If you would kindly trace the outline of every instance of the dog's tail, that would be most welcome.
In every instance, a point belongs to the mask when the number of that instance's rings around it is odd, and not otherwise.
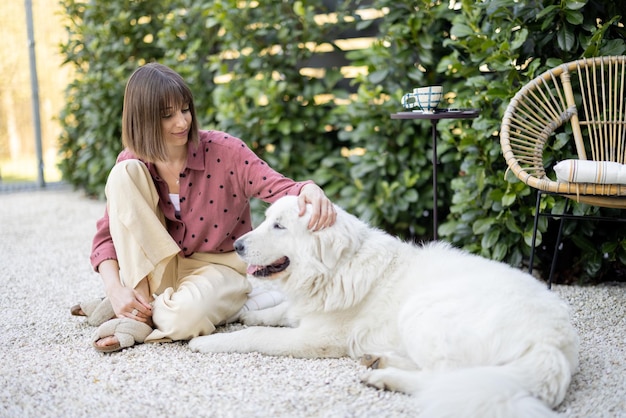
[[[430,418],[467,417],[545,418],[558,416],[551,408],[561,403],[571,380],[573,366],[565,355],[558,349],[552,346],[545,345],[534,347],[518,360],[501,366],[490,366],[469,368],[429,374],[427,378],[420,383],[420,388],[416,394],[421,416]]]

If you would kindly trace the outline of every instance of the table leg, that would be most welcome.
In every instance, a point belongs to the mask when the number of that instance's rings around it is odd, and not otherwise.
[[[432,157],[433,173],[433,239],[436,240],[438,239],[438,221],[437,216],[438,212],[437,195],[437,174],[438,170],[437,145],[437,119],[431,119],[432,125],[432,145],[433,153]]]

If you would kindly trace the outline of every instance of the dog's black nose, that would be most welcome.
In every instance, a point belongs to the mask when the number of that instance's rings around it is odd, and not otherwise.
[[[240,255],[243,255],[245,251],[245,246],[241,239],[239,239],[235,241],[234,246],[235,251]]]

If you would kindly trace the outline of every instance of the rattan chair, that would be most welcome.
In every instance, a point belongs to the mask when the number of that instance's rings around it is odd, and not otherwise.
[[[565,181],[557,179],[553,169],[554,161],[544,154],[544,150],[563,147],[563,138],[568,138],[565,147],[570,146],[575,163],[584,160],[599,162],[608,161],[613,166],[626,163],[626,104],[624,99],[626,90],[626,56],[608,56],[585,59],[566,63],[547,71],[529,82],[515,95],[506,109],[502,122],[500,137],[502,152],[510,170],[518,179],[537,190],[537,197],[530,256],[529,270],[532,274],[539,216],[548,216],[561,219],[548,282],[550,288],[560,244],[564,219],[581,218],[567,213],[571,200],[601,207],[626,209],[626,184],[610,184],[594,181],[580,182],[571,177]],[[542,195],[547,193],[560,195],[570,199],[563,214],[540,213],[540,203]],[[591,163],[599,166],[597,178],[603,178],[599,167],[606,163]],[[601,219],[598,217],[585,217],[589,219]]]

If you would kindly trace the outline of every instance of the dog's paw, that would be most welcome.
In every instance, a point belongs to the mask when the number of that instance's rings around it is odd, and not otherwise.
[[[278,305],[264,309],[256,310],[251,310],[241,313],[238,321],[249,326],[283,326],[293,327],[297,325],[297,322],[292,320],[289,314],[289,302],[283,302]]]
[[[189,348],[194,352],[209,353],[246,353],[254,351],[254,342],[258,340],[257,336],[257,326],[236,331],[230,332],[219,332],[204,336],[194,337],[188,344]]]
[[[196,337],[189,341],[188,346],[193,352],[208,353],[219,353],[237,351],[229,339],[229,334],[233,336],[233,333],[219,333],[210,335]]]
[[[239,322],[247,326],[264,326],[268,325],[266,322],[263,314],[258,314],[263,311],[248,311],[241,314],[239,318]]]
[[[384,360],[385,359],[381,356],[376,355],[372,354],[365,354],[364,356],[360,358],[360,363],[364,366],[371,369],[376,369],[385,367]]]
[[[209,344],[207,339],[211,337],[209,336],[200,336],[194,338],[189,341],[188,346],[193,352],[208,352],[210,351],[206,351],[208,347],[207,347]]]
[[[404,370],[417,370],[418,368],[414,361],[407,357],[400,355],[392,351],[388,351],[383,353],[374,353],[366,354],[360,358],[360,363],[367,368],[375,370],[378,369],[383,369],[392,367]]]
[[[384,374],[378,373],[375,371],[370,371],[361,375],[360,381],[367,386],[372,387],[376,389],[383,390],[387,390],[386,381],[385,383]]]
[[[361,376],[361,382],[366,385],[377,389],[398,392],[415,395],[427,385],[428,380],[424,378],[423,372],[412,370],[404,370],[391,367],[385,369],[369,370]]]

